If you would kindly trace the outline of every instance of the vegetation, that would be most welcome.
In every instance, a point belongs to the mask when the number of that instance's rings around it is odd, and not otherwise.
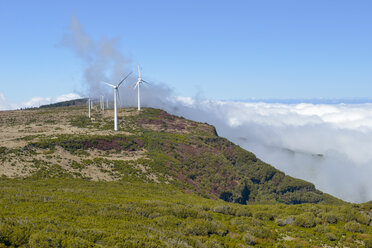
[[[224,138],[218,136],[214,127],[204,123],[193,122],[157,109],[144,109],[139,113],[134,109],[126,109],[119,113],[120,132],[112,132],[112,115],[92,111],[93,119],[86,117],[82,106],[26,110],[21,114],[14,110],[0,119],[0,128],[6,132],[18,135],[5,142],[0,141],[0,163],[2,175],[0,179],[0,247],[250,247],[318,247],[323,246],[372,247],[372,202],[361,204],[349,204],[317,190],[313,184],[289,176],[258,159],[254,154],[243,149]]]
[[[122,181],[110,182],[96,182],[80,179],[11,179],[1,178],[0,183],[1,190],[0,207],[0,247],[12,246],[17,247],[245,247],[250,244],[259,247],[300,247],[320,246],[325,245],[332,247],[337,246],[357,247],[364,244],[369,245],[372,239],[372,227],[356,221],[350,222],[342,221],[351,217],[357,219],[358,214],[364,214],[367,209],[371,210],[372,205],[345,205],[341,206],[312,204],[292,205],[277,204],[267,205],[244,205],[229,203],[219,200],[212,200],[186,193],[174,186],[156,183],[145,183],[140,180],[129,182]],[[277,225],[277,219],[295,218],[292,224]],[[341,221],[335,223],[327,223],[328,215],[337,215]],[[352,210],[350,216],[348,210]]]
[[[127,116],[125,120],[125,134],[107,135],[62,135],[42,137],[35,142],[30,142],[29,148],[52,149],[60,147],[74,154],[91,149],[96,149],[104,151],[127,152],[146,150],[147,160],[142,160],[144,166],[152,169],[154,173],[161,177],[173,178],[172,183],[210,198],[219,198],[229,202],[244,204],[251,202],[271,203],[278,202],[289,204],[312,203],[322,202],[327,203],[338,201],[334,198],[315,189],[314,184],[290,177],[258,159],[254,154],[243,149],[224,138],[218,137],[214,128],[206,124],[192,122],[179,117],[172,116],[163,111],[155,109],[144,109],[140,114]],[[71,118],[70,124],[82,128],[99,129],[106,130],[105,122],[94,123],[84,116]]]
[[[45,108],[60,107],[77,106],[85,105],[86,104],[88,99],[84,98],[85,99],[77,99],[66,101],[54,103],[53,104],[41,105],[40,108]]]

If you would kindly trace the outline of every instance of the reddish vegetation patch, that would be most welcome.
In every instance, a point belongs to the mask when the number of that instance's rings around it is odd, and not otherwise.
[[[198,149],[195,147],[191,145],[179,144],[178,145],[177,150],[180,151],[182,151],[183,154],[180,155],[195,156],[200,156],[203,151],[202,149]]]
[[[175,131],[185,131],[187,128],[187,124],[190,122],[186,120],[181,118],[177,118],[163,111],[155,118],[142,118],[138,120],[138,124],[143,125],[153,125],[157,126],[158,129],[167,129]]]
[[[230,146],[226,147],[224,147],[223,152],[226,158],[230,161],[236,161],[236,151],[234,147]]]
[[[195,183],[192,179],[188,178],[187,177],[186,182],[192,185],[195,185]]]
[[[182,181],[180,182],[185,182],[185,175],[181,174],[178,175],[178,180]]]
[[[115,137],[111,139],[106,139],[102,138],[91,140],[82,141],[82,146],[87,149],[90,148],[95,148],[101,150],[113,150],[111,149],[120,150],[135,150],[138,148],[142,148],[144,144],[144,142],[143,141],[138,139],[134,140],[130,140],[125,138]],[[78,141],[69,141],[67,142],[63,145],[68,146],[69,144],[78,143]]]
[[[186,129],[186,123],[180,122],[174,123],[176,122],[167,122],[167,124],[168,128],[173,130],[182,131]]]
[[[100,150],[113,150],[111,149],[119,150],[121,149],[121,145],[119,144],[119,140],[114,140],[110,141],[106,140],[97,140],[96,143],[93,143],[89,141],[85,143],[85,146],[89,148],[93,148],[92,147],[96,148]]]
[[[187,194],[192,194],[193,192],[191,190],[187,189],[186,188],[184,192]]]

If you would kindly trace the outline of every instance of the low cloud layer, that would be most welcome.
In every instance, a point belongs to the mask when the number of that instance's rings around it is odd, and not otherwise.
[[[226,137],[244,148],[253,152],[261,159],[273,165],[277,168],[292,176],[304,179],[314,183],[319,189],[348,201],[357,202],[364,202],[372,199],[372,182],[370,178],[372,174],[372,104],[353,104],[347,105],[343,104],[331,105],[296,104],[254,103],[195,100],[188,98],[176,98],[172,101],[173,105],[164,108],[169,111],[197,121],[206,122],[215,125],[220,136]]]

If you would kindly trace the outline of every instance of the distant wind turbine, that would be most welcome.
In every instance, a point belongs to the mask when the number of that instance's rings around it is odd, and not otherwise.
[[[89,97],[88,99],[88,115],[90,119],[91,117],[91,101]]]
[[[104,107],[105,109],[104,104],[104,97],[105,96],[101,95],[100,100],[100,107],[102,111],[103,113],[104,111]]]
[[[144,83],[150,85],[149,83],[142,79],[141,75],[142,69],[142,65],[140,69],[140,65],[138,65],[138,78],[137,82],[134,86],[134,90],[137,86],[137,90],[138,96],[137,94],[138,102],[138,110],[139,112],[141,108],[140,103],[140,85]]]
[[[116,131],[118,130],[118,126],[117,109],[117,104],[118,90],[119,86],[123,83],[125,79],[127,79],[132,72],[130,72],[124,79],[120,81],[118,85],[115,85],[117,86],[104,82],[104,83],[114,88],[114,130]]]

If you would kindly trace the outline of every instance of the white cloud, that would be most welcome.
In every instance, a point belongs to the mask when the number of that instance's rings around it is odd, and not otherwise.
[[[57,97],[55,100],[55,102],[60,102],[72,100],[81,98],[81,96],[77,94],[73,93],[68,93],[70,94],[65,94]]]
[[[54,98],[50,97],[34,97],[24,102],[19,102],[17,103],[7,100],[4,95],[0,92],[0,110],[10,110],[22,108],[39,107],[40,105],[49,104],[57,102],[66,101],[81,98],[81,96],[77,94],[73,93],[65,94]]]

